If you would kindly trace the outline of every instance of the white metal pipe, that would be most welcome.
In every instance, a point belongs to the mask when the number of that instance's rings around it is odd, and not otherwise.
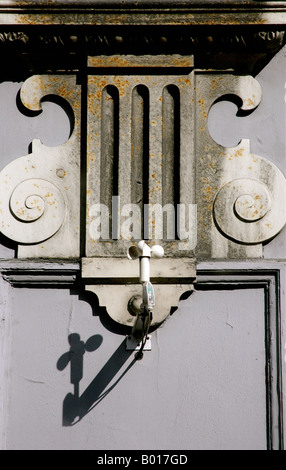
[[[150,257],[144,256],[142,257],[140,257],[140,282],[142,283],[151,281],[150,280]]]

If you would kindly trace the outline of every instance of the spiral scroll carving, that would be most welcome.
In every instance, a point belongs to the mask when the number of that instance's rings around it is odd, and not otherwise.
[[[38,178],[32,178],[20,182],[13,190],[11,195],[7,197],[6,208],[3,202],[1,232],[9,238],[21,243],[29,244],[33,244],[41,242],[53,236],[59,230],[63,223],[66,211],[66,205],[65,200],[61,192],[55,184],[46,180]]]
[[[215,222],[223,234],[240,243],[255,244],[261,243],[271,239],[282,229],[285,223],[285,214],[280,213],[280,217],[277,217],[277,205],[268,187],[262,182],[254,179],[240,178],[231,181],[223,186],[217,194],[214,202],[213,209]]]

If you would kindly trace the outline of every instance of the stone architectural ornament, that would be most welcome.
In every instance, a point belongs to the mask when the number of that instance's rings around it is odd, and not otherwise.
[[[32,141],[32,152],[10,163],[1,171],[0,180],[0,199],[1,203],[0,222],[1,232],[7,237],[19,243],[18,258],[74,258],[79,256],[79,238],[80,224],[79,220],[80,204],[80,87],[76,85],[76,76],[48,75],[34,75],[27,79],[22,86],[20,95],[23,105],[31,111],[41,111],[41,99],[48,95],[52,95],[66,100],[73,111],[73,128],[69,140],[59,147],[47,147],[38,140]]]
[[[105,306],[111,318],[120,324],[132,327],[135,323],[134,302],[142,293],[138,264],[127,259],[127,250],[141,240],[164,247],[164,258],[151,260],[150,278],[156,295],[151,327],[161,324],[184,293],[192,291],[196,275],[196,258],[258,258],[262,256],[263,244],[277,235],[286,224],[286,181],[280,170],[268,160],[252,153],[250,140],[242,140],[236,147],[226,148],[213,141],[208,129],[208,114],[214,103],[226,96],[235,96],[241,111],[252,111],[259,105],[263,91],[254,76],[284,44],[286,17],[286,2],[245,2],[243,8],[235,3],[213,2],[211,7],[204,2],[196,4],[177,2],[171,7],[164,2],[158,7],[120,6],[113,2],[108,7],[72,1],[67,9],[66,2],[30,2],[29,9],[25,2],[2,2],[0,36],[0,49],[4,55],[14,54],[21,71],[12,65],[5,72],[9,78],[22,73],[21,102],[32,111],[41,111],[41,100],[52,97],[68,111],[72,130],[67,141],[58,147],[47,147],[38,140],[33,141],[31,154],[20,156],[0,171],[0,231],[6,237],[18,243],[18,259],[81,260],[81,279],[86,289],[97,294],[100,305]]]
[[[247,258],[262,256],[262,243],[270,240],[283,229],[286,219],[285,203],[286,199],[286,191],[285,178],[279,169],[269,161],[251,152],[251,141],[243,139],[236,147],[230,148],[224,147],[214,142],[208,131],[207,118],[210,107],[218,100],[226,96],[232,95],[240,100],[240,110],[247,112],[258,107],[261,100],[262,90],[257,80],[250,76],[237,76],[230,73],[210,74],[198,73],[196,77],[197,92],[196,151],[196,167],[198,206],[198,219],[201,223],[199,230],[201,241],[197,252],[204,256],[219,258],[238,257]],[[239,245],[239,255],[236,249]]]

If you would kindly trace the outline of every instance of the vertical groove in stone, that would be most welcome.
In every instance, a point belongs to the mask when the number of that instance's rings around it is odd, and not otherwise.
[[[162,205],[170,204],[174,207],[174,211],[176,215],[176,207],[179,202],[180,194],[180,109],[180,93],[178,88],[174,85],[168,85],[163,89],[162,98],[162,157]],[[164,225],[167,223],[164,219]],[[164,231],[166,231],[166,226]]]
[[[163,89],[163,105],[162,109],[163,119],[163,140],[162,144],[163,164],[162,176],[163,196],[163,204],[167,204],[167,203],[175,205],[179,202],[179,173],[180,151],[180,96],[178,88],[173,85],[169,85]]]
[[[100,157],[101,161],[100,168],[100,203],[105,205],[108,208],[110,216],[110,222],[111,224],[112,204],[112,196],[118,194],[118,158],[119,136],[119,94],[117,88],[111,85],[109,85],[102,90],[102,109],[101,132],[101,153]]]
[[[142,238],[143,236],[143,212],[144,204],[148,203],[149,156],[149,91],[147,87],[143,85],[138,85],[133,89],[132,96],[132,108],[131,131],[131,202],[138,205],[140,208],[142,216]]]

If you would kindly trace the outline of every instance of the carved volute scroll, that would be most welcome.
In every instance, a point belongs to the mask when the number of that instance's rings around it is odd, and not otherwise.
[[[250,244],[257,244],[268,241],[281,231],[285,224],[286,214],[285,206],[282,202],[286,200],[286,187],[283,175],[275,167],[265,161],[263,161],[267,176],[260,180],[248,178],[240,178],[232,180],[221,188],[216,196],[213,209],[214,211],[214,218],[220,230],[228,237],[238,242]],[[253,161],[257,159],[256,155],[251,157]]]
[[[0,230],[7,237],[19,243],[18,258],[32,258],[51,257],[66,258],[79,256],[79,240],[80,226],[79,222],[80,204],[80,88],[76,83],[75,76],[42,75],[31,77],[25,81],[21,89],[21,99],[24,106],[33,111],[41,111],[41,99],[49,95],[59,97],[67,101],[73,113],[73,127],[70,137],[63,145],[56,147],[48,147],[35,139],[32,143],[32,153],[15,160],[4,168],[0,174]]]
[[[251,154],[251,141],[243,139],[235,148],[226,148],[216,143],[209,134],[207,123],[208,112],[212,104],[226,95],[234,95],[241,101],[240,110],[247,111],[254,109],[259,105],[261,98],[261,87],[255,79],[249,76],[235,76],[229,73],[215,74],[206,74],[200,73],[196,75],[197,103],[196,142],[197,191],[199,228],[197,256],[219,258],[237,258],[258,257],[262,256],[262,243],[271,239],[281,231],[286,222],[285,202],[286,198],[286,181],[279,169],[269,161],[257,155]]]

